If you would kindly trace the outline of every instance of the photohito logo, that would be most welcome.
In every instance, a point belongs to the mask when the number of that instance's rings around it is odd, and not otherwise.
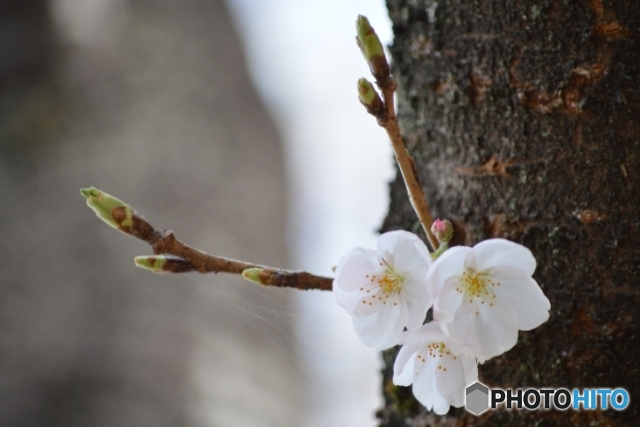
[[[560,410],[583,410],[598,409],[606,410],[610,408],[620,411],[628,407],[630,400],[629,392],[623,388],[607,388],[575,389],[571,390],[546,388],[538,389],[533,388],[527,389],[490,389],[485,385],[479,382],[475,382],[466,388],[465,409],[477,416],[490,409],[495,409],[501,406],[511,409],[519,409],[534,410],[554,408]]]

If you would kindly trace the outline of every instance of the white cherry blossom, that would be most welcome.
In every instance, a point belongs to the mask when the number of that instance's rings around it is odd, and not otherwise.
[[[459,407],[464,405],[466,387],[477,380],[478,376],[477,364],[474,359],[463,354],[459,344],[453,341],[443,333],[438,322],[431,322],[416,330],[407,333],[403,340],[403,346],[397,356],[394,366],[393,384],[407,386],[412,385],[413,393],[417,400],[429,410],[433,410],[436,414],[443,415],[449,411],[450,406]]]
[[[444,333],[455,341],[466,345],[481,363],[510,349],[516,344],[518,330],[530,330],[544,323],[549,317],[550,303],[532,276],[536,266],[535,258],[526,247],[503,239],[492,239],[481,242],[474,247],[455,247],[448,250],[435,261],[428,274],[427,281],[434,297],[434,319],[440,321]]]
[[[367,345],[379,351],[399,344],[404,329],[412,330],[421,326],[425,319],[427,310],[432,306],[432,300],[426,281],[427,273],[432,261],[426,245],[414,234],[404,231],[392,231],[381,235],[378,240],[378,250],[356,248],[340,259],[333,284],[334,295],[339,305],[343,307],[351,317],[357,336]]]

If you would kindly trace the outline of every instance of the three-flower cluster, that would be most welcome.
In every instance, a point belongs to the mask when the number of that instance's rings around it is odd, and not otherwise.
[[[341,258],[337,267],[333,288],[337,302],[351,315],[356,334],[368,346],[380,351],[402,343],[394,365],[394,384],[406,386],[411,385],[416,399],[428,409],[438,414],[446,414],[450,406],[459,407],[463,406],[465,387],[478,379],[477,365],[512,348],[517,342],[518,330],[532,330],[548,319],[550,303],[532,276],[536,266],[535,258],[526,247],[504,239],[490,239],[471,247],[453,247],[443,252],[435,261],[424,243],[414,234],[404,231],[392,231],[379,236],[377,250],[356,248]],[[425,324],[426,314],[431,308],[433,321]]]

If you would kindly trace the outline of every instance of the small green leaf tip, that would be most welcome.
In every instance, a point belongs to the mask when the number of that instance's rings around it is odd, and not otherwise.
[[[133,210],[130,206],[115,197],[93,187],[80,189],[81,195],[86,198],[87,205],[95,212],[97,216],[110,226],[123,231],[123,227],[129,228],[133,224],[132,220]]]
[[[369,62],[372,57],[377,56],[384,56],[384,50],[381,42],[375,31],[365,16],[359,15],[356,22],[357,38],[358,45],[359,45],[366,60]]]
[[[247,280],[257,284],[262,284],[261,279],[260,281],[260,276],[263,270],[262,268],[248,268],[250,269],[245,269],[242,273],[242,277]]]
[[[139,256],[134,258],[135,265],[141,268],[149,270],[155,273],[166,273],[168,272],[163,270],[163,267],[167,261],[166,257],[162,256]]]

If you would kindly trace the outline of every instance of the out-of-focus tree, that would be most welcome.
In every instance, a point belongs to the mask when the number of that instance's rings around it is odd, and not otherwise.
[[[37,0],[26,2],[6,0],[0,3],[0,152],[5,159],[24,160],[43,140],[52,135],[59,124],[59,114],[56,110],[57,91],[53,81],[54,60],[56,48],[54,30],[49,13],[48,2],[44,0]]]
[[[78,189],[94,183],[132,201],[160,227],[175,228],[178,235],[201,248],[235,257],[248,256],[257,262],[287,266],[284,230],[286,202],[282,154],[277,132],[249,79],[240,43],[222,1],[84,1],[0,0],[0,345],[0,426],[183,426],[236,425],[298,426],[302,409],[301,386],[292,337],[290,293],[265,290],[236,278],[179,278],[154,275],[133,267],[133,256],[147,253],[148,249],[105,228],[84,205]],[[50,5],[72,29],[51,23]]]

